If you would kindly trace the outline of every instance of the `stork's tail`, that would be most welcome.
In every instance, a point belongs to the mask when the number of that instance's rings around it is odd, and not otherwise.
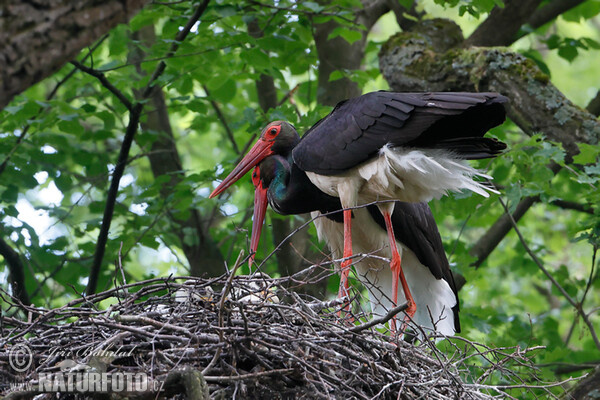
[[[502,153],[507,148],[506,144],[494,138],[480,137],[460,137],[439,141],[430,146],[427,146],[428,148],[443,149],[450,151],[463,159],[471,160],[478,159],[492,158]]]

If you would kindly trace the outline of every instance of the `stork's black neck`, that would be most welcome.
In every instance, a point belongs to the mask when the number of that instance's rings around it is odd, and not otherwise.
[[[341,210],[341,204],[338,198],[327,195],[314,186],[305,173],[293,162],[290,151],[287,158],[280,155],[269,156],[258,165],[260,172],[262,188],[268,188],[267,194],[270,206],[278,213],[285,215],[306,213],[314,211],[325,213]],[[343,214],[339,212],[328,215],[330,219],[339,222],[343,221]]]

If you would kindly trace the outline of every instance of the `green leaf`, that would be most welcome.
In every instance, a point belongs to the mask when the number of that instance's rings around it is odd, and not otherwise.
[[[340,36],[344,38],[348,43],[352,44],[362,38],[361,32],[351,29],[344,27],[337,27],[328,36],[327,40],[330,40],[336,37]]]
[[[211,96],[223,103],[228,103],[235,98],[237,90],[236,82],[232,79],[227,79],[220,87],[215,90],[211,91]]]
[[[399,2],[406,10],[410,10],[414,2],[414,0],[399,0]]]
[[[577,46],[576,48],[574,45],[564,46],[559,48],[558,52],[559,56],[565,59],[570,62],[571,62],[577,57],[578,53]]]
[[[316,13],[322,12],[321,11],[325,8],[319,4],[315,2],[309,1],[305,2],[302,2],[300,3],[303,7],[308,9]]]
[[[577,6],[561,14],[561,17],[565,20],[571,22],[579,22],[583,19],[589,19],[594,17],[600,13],[600,0],[588,0],[583,2]]]
[[[62,120],[64,121],[59,121],[57,125],[61,131],[69,134],[78,135],[84,133],[84,129],[82,125],[80,124],[78,120]]]
[[[271,64],[270,60],[268,55],[264,53],[261,49],[256,48],[252,48],[241,54],[241,57],[247,62],[255,68],[259,70],[264,70],[270,68]]]
[[[6,111],[11,114],[14,115],[19,111],[23,109],[23,106],[21,105],[16,105],[14,106],[8,106],[3,109],[5,111]]]
[[[336,70],[332,72],[329,77],[329,82],[341,79],[345,77],[345,75],[343,71],[341,70]]]
[[[577,143],[580,153],[573,157],[573,161],[577,164],[583,164],[583,165],[592,163],[596,162],[597,159],[600,154],[600,146],[596,145],[592,145],[584,143]]]

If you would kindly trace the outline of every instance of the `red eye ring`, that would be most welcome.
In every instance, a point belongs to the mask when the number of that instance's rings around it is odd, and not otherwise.
[[[269,136],[274,137],[278,135],[280,133],[281,127],[280,125],[276,125],[269,128],[267,132]]]

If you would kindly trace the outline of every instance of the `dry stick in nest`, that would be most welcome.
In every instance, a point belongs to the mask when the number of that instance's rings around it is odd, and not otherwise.
[[[223,327],[223,309],[225,301],[228,295],[231,288],[232,282],[236,272],[241,265],[244,253],[245,251],[241,250],[236,261],[225,286],[222,291],[221,296],[218,312],[218,324],[219,328]],[[222,350],[219,346],[213,358],[209,364],[202,370],[202,375],[204,375],[212,368],[219,358]],[[223,332],[224,331],[220,329],[218,332],[220,341],[221,343],[224,342]]]

